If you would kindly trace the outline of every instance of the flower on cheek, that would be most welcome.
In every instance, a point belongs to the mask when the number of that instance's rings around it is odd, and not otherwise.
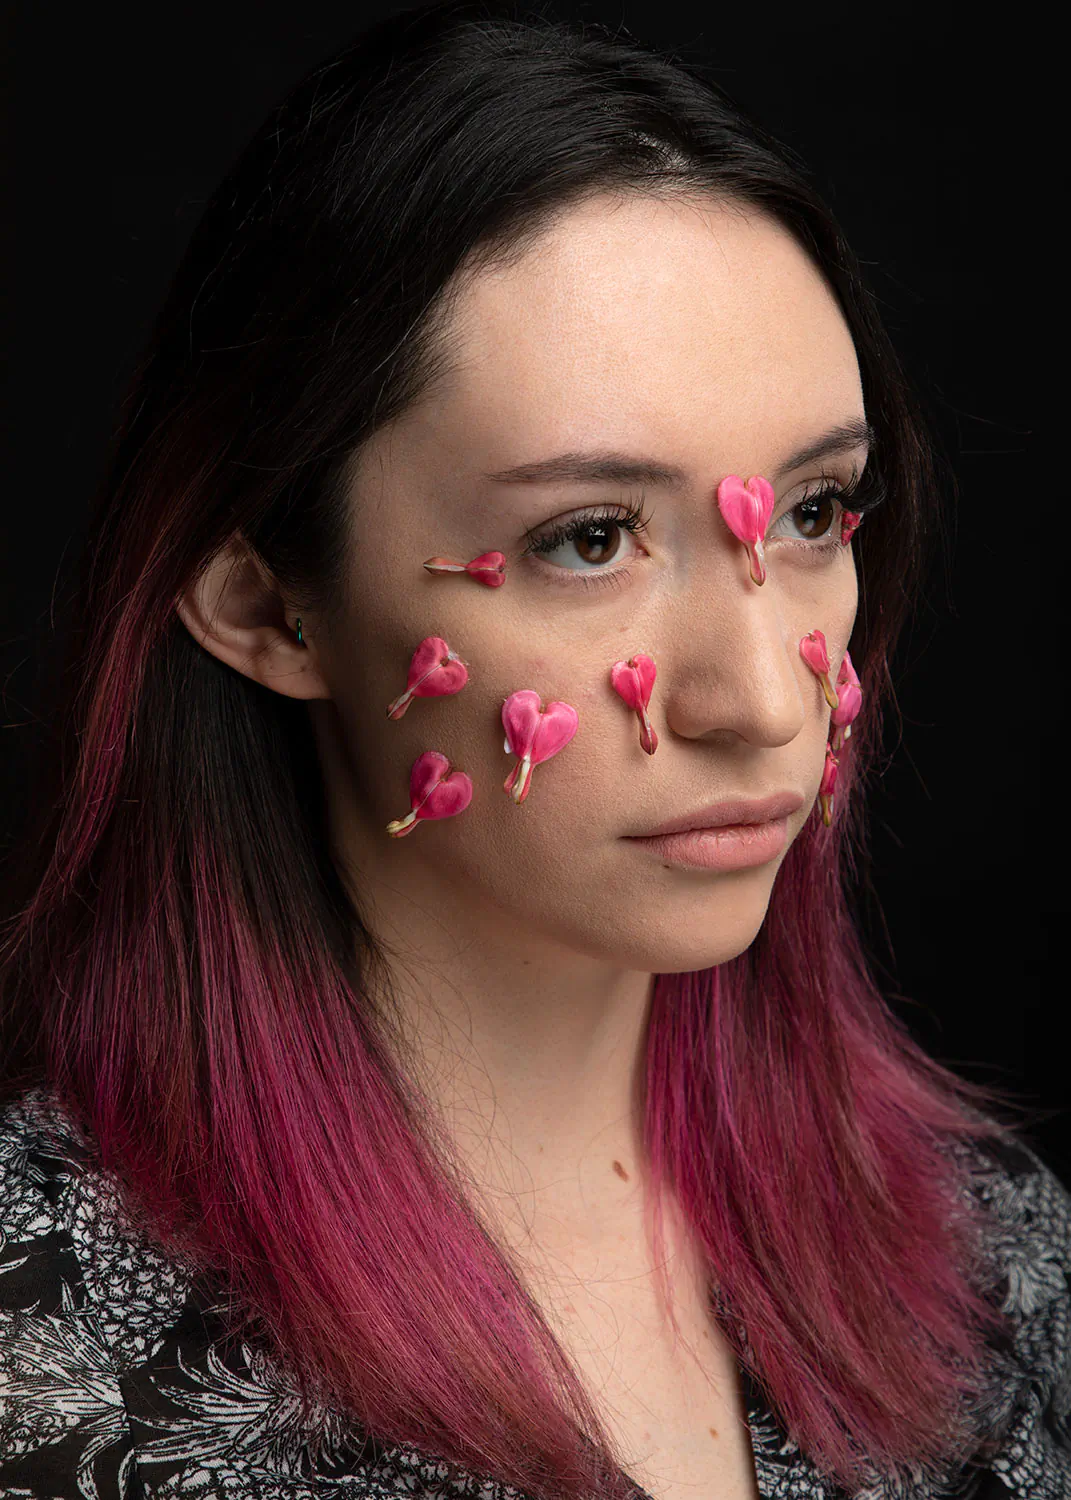
[[[525,801],[529,793],[533,768],[555,755],[569,743],[577,732],[578,712],[570,705],[560,701],[550,701],[544,708],[539,694],[532,690],[517,690],[504,701],[501,718],[506,734],[504,750],[520,757],[502,786],[518,806]]]
[[[640,743],[646,753],[653,755],[658,746],[658,738],[649,718],[648,707],[656,677],[656,665],[651,657],[641,653],[613,664],[610,671],[611,685],[627,705],[638,715],[640,722]]]
[[[833,731],[831,742],[834,753],[838,753],[844,742],[851,734],[851,725],[861,709],[862,697],[860,681],[855,671],[847,649],[837,676],[836,693],[838,704],[831,714],[831,724]]]
[[[823,823],[826,827],[830,826],[832,821],[833,801],[838,772],[838,762],[831,748],[827,743],[824,768],[819,790],[819,799],[821,807]]]
[[[832,710],[838,707],[837,695],[830,681],[829,673],[831,666],[824,634],[820,629],[815,629],[800,640],[799,649],[801,657],[820,680],[826,700]]]
[[[454,816],[466,809],[471,801],[473,793],[472,780],[463,772],[450,769],[450,762],[446,756],[437,751],[426,751],[413,762],[410,775],[411,812],[405,818],[390,821],[385,830],[391,837],[403,837],[412,831],[420,820],[439,819]]]
[[[392,720],[401,719],[415,696],[436,696],[452,694],[461,690],[468,681],[467,666],[442,637],[429,636],[422,641],[412,656],[407,679],[407,690],[388,706],[387,715]]]
[[[499,551],[489,551],[465,563],[438,556],[425,560],[423,565],[426,570],[435,574],[464,573],[489,587],[499,587],[504,584],[506,573],[506,560],[504,554]]]

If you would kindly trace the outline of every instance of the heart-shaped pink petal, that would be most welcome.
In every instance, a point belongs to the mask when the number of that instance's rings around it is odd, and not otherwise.
[[[550,701],[540,717],[533,739],[530,755],[533,765],[545,762],[565,747],[576,734],[578,726],[578,714],[575,708],[565,702]]]
[[[827,827],[831,826],[834,796],[838,772],[839,763],[830,746],[827,744],[825,762],[819,790],[819,799],[821,807],[823,823]]]
[[[831,712],[831,744],[835,753],[839,752],[844,742],[851,735],[851,726],[861,710],[862,702],[861,684],[846,650],[836,679],[836,694],[839,706]]]
[[[417,758],[411,767],[410,780],[411,811],[405,818],[388,823],[386,831],[393,837],[401,837],[411,832],[419,820],[438,819],[453,816],[464,810],[471,801],[473,790],[471,779],[463,771],[451,771],[449,759],[438,751],[426,751]]]
[[[429,636],[423,640],[413,654],[407,676],[407,690],[389,705],[386,715],[392,719],[401,719],[414,696],[435,696],[452,694],[461,690],[468,681],[467,666],[442,637]]]
[[[825,638],[822,630],[816,629],[800,640],[799,649],[801,657],[820,680],[826,700],[831,709],[836,709],[838,705],[838,698],[829,677],[830,661]]]
[[[518,690],[510,695],[503,703],[501,715],[509,752],[522,757],[529,753],[542,707],[541,696],[533,690]]]
[[[748,549],[751,578],[757,585],[765,582],[763,541],[775,503],[775,492],[769,481],[761,475],[750,476],[745,485],[738,475],[729,475],[722,480],[717,489],[717,502],[722,516],[730,530]]]
[[[524,801],[530,788],[532,768],[557,754],[575,735],[578,725],[578,713],[572,706],[557,700],[550,701],[543,709],[540,695],[532,690],[518,690],[503,702],[502,719],[509,751],[521,758],[504,783],[504,788],[518,804]]]
[[[613,664],[610,671],[612,686],[631,709],[640,717],[642,749],[652,755],[657,748],[658,740],[648,714],[648,706],[656,677],[655,663],[650,656],[641,653]]]
[[[472,800],[473,790],[471,779],[463,772],[454,770],[436,785],[416,810],[419,819],[438,819],[455,816],[466,808]]]
[[[459,563],[443,557],[433,557],[425,560],[423,567],[431,573],[466,573],[490,587],[500,587],[505,581],[505,555],[498,551],[489,551],[466,563]]]

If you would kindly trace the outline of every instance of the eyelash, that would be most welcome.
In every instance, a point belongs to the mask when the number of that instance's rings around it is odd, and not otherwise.
[[[579,539],[610,524],[618,526],[632,535],[645,535],[654,516],[644,510],[645,492],[641,491],[638,503],[629,503],[624,511],[607,508],[579,513],[531,540],[523,555],[550,553],[568,541]],[[847,485],[842,485],[834,476],[824,476],[821,486],[812,493],[806,494],[785,514],[789,515],[804,505],[813,505],[828,499],[836,501],[842,514],[846,509],[863,515],[877,508],[888,496],[882,482],[868,472],[861,476],[855,472]],[[601,572],[563,569],[557,571],[578,573],[577,584],[582,587],[621,586],[621,576],[629,574],[633,569],[631,564],[617,568],[608,568]],[[831,539],[818,542],[797,539],[790,543],[807,551],[831,555],[842,547],[837,516],[831,529]]]

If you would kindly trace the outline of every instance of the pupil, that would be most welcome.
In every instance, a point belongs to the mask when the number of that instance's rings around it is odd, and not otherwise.
[[[617,529],[617,523],[594,523],[588,527],[582,535],[576,539],[578,549],[584,560],[596,563],[605,562],[608,545],[604,540],[600,544],[597,540],[593,549],[590,544],[590,538],[606,538],[610,532]],[[590,555],[594,553],[603,555]]]
[[[813,512],[816,508],[829,507],[832,511],[832,500],[828,497],[822,498],[813,498],[801,503],[801,508],[805,513],[805,520],[813,523],[816,519]],[[811,530],[805,532],[807,536],[820,535],[828,528],[828,524],[817,531]]]

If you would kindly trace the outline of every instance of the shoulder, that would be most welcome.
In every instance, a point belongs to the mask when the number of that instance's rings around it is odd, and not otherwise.
[[[13,1496],[67,1493],[72,1482],[82,1494],[95,1490],[103,1467],[111,1479],[98,1492],[123,1495],[133,1480],[134,1451],[122,1386],[123,1371],[144,1358],[187,1292],[173,1269],[124,1226],[115,1189],[95,1167],[89,1141],[47,1088],[27,1089],[0,1108],[0,1493]]]
[[[991,1228],[990,1248],[994,1264],[997,1301],[1014,1329],[1012,1347],[1003,1350],[1002,1375],[987,1416],[991,1428],[1004,1434],[997,1452],[988,1462],[988,1469],[1002,1481],[1002,1493],[1028,1500],[1071,1495],[1071,1193],[1064,1181],[1031,1146],[989,1140],[964,1150],[970,1167],[972,1191],[984,1203]]]

